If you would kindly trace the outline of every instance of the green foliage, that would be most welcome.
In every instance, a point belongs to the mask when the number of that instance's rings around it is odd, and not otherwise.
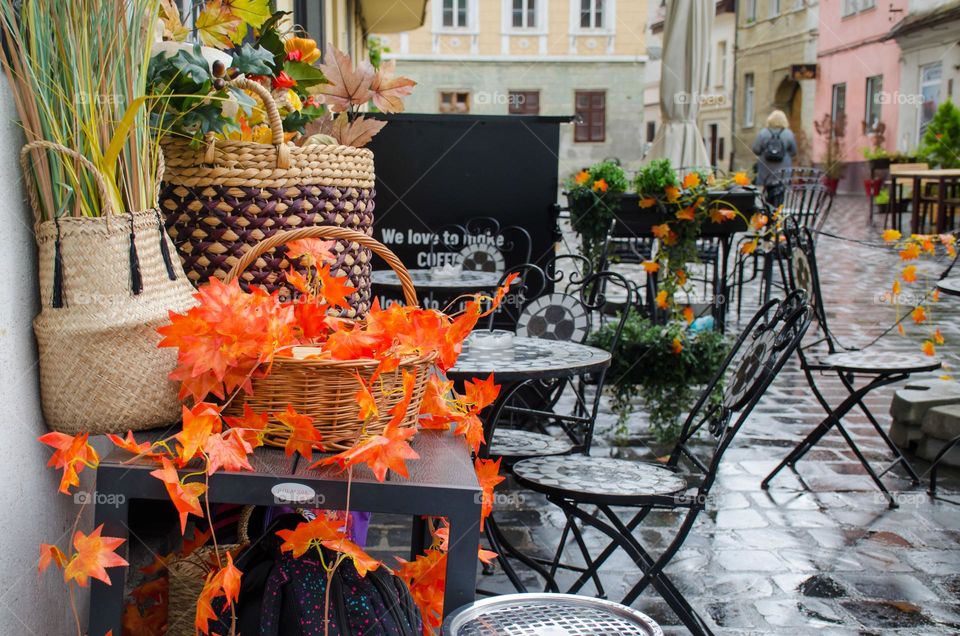
[[[568,180],[566,184],[571,210],[571,225],[581,238],[581,253],[596,265],[602,252],[612,222],[620,205],[620,197],[627,187],[626,173],[616,160],[607,160],[591,166]]]
[[[367,46],[368,58],[374,69],[379,70],[382,63],[383,54],[391,52],[390,48],[383,45],[381,38],[374,36],[369,36],[367,40]]]
[[[651,162],[639,170],[634,180],[634,189],[641,196],[660,196],[668,186],[678,186],[677,177],[669,159],[658,159]]]
[[[272,75],[274,71],[274,54],[261,46],[253,47],[248,43],[244,43],[242,47],[234,53],[232,68],[236,69],[239,73],[258,75]]]
[[[620,344],[607,375],[613,398],[613,408],[623,429],[629,414],[632,398],[640,396],[649,414],[650,430],[657,442],[668,445],[676,441],[682,424],[681,417],[689,410],[697,396],[700,388],[713,378],[729,351],[729,343],[719,331],[692,332],[681,322],[672,322],[665,325],[655,325],[645,316],[635,313],[626,320]],[[591,336],[589,344],[609,350],[615,335],[615,324],[609,323]],[[675,339],[684,347],[679,354],[674,352]]]
[[[862,149],[862,153],[865,159],[869,160],[889,158],[892,156],[884,147],[866,147]]]
[[[960,168],[960,110],[948,99],[940,105],[933,118],[929,123],[922,140],[918,153],[921,158],[932,166],[938,166],[942,168]]]

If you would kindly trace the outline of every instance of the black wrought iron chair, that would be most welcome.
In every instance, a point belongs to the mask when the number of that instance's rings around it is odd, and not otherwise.
[[[532,238],[525,228],[515,225],[501,227],[500,222],[491,217],[476,217],[463,224],[450,223],[435,230],[438,240],[429,246],[429,266],[452,264],[459,264],[464,271],[480,271],[496,273],[502,273],[509,267],[509,263],[526,263],[531,260],[532,250]]]
[[[919,483],[919,476],[865,404],[864,397],[877,388],[907,379],[912,374],[933,371],[941,367],[940,361],[922,354],[889,353],[840,346],[828,325],[817,265],[815,246],[811,230],[788,218],[784,227],[786,246],[782,253],[783,277],[790,290],[806,290],[809,294],[821,337],[798,348],[798,356],[808,385],[827,416],[807,437],[803,439],[763,481],[761,485],[766,490],[772,480],[785,466],[796,472],[795,464],[834,428],[840,434],[872,480],[887,499],[891,508],[897,507],[896,501],[880,478],[900,464],[914,484]],[[841,420],[855,407],[859,407],[893,457],[893,461],[880,471],[875,470]],[[840,404],[832,407],[817,384],[816,375],[835,375],[849,394]],[[857,388],[857,378],[864,378],[866,383]]]
[[[653,585],[693,635],[712,634],[709,628],[664,571],[689,534],[700,512],[705,509],[723,454],[800,341],[810,322],[811,312],[801,292],[765,304],[740,335],[713,381],[704,389],[683,426],[681,436],[666,465],[584,455],[527,459],[513,465],[513,473],[520,486],[541,493],[563,511],[567,521],[557,550],[548,564],[547,589],[557,589],[555,575],[560,568],[580,573],[568,592],[576,593],[592,579],[600,596],[605,594],[597,571],[619,549],[623,549],[641,570],[642,575],[621,601],[628,606],[649,586]],[[684,515],[675,535],[658,556],[648,551],[634,532],[649,513],[656,509],[681,511]],[[608,536],[612,542],[595,557],[589,553],[581,526],[588,526]],[[560,562],[569,536],[577,543],[584,566]],[[732,374],[724,388],[722,400],[711,399],[730,370]],[[626,522],[613,508],[631,510]],[[697,438],[701,431],[708,431],[711,437],[701,443]]]
[[[765,200],[766,212],[772,224],[776,215],[781,219],[791,218],[803,227],[818,229],[822,226],[832,206],[833,196],[823,181],[823,172],[814,168],[795,168],[778,170],[777,177],[783,188],[778,206]],[[768,300],[772,292],[775,265],[783,245],[774,240],[768,240],[749,255],[745,255],[738,248],[734,286],[737,291],[737,317],[741,314],[744,286],[760,276],[761,283],[760,296],[761,302]],[[756,238],[756,233],[749,233],[738,242],[739,248]],[[746,277],[746,265],[748,261],[752,263],[752,271],[749,278]]]

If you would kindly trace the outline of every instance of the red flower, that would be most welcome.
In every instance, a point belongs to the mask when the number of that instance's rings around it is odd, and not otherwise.
[[[272,87],[274,90],[289,89],[296,86],[297,82],[284,71],[281,71],[278,76],[272,79]]]
[[[292,61],[301,61],[303,55],[302,51],[298,50],[292,50],[287,52],[287,60]]]

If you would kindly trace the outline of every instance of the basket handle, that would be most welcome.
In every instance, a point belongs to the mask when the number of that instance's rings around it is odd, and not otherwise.
[[[101,172],[91,161],[78,152],[60,144],[43,140],[38,140],[24,145],[20,152],[20,161],[28,194],[37,222],[40,220],[41,212],[39,197],[39,190],[33,179],[30,160],[30,154],[35,151],[50,150],[59,153],[77,161],[89,171],[100,194],[102,215],[105,216],[108,228],[110,216],[116,213],[114,209],[109,189]]]
[[[229,82],[230,86],[243,90],[248,90],[256,94],[262,102],[266,111],[269,126],[271,130],[273,143],[277,152],[277,168],[286,169],[290,167],[290,149],[284,141],[284,132],[281,117],[276,103],[269,90],[259,83],[245,78],[238,78]],[[211,141],[208,145],[205,163],[214,163],[213,156],[214,143]]]
[[[266,251],[294,240],[306,238],[320,238],[352,241],[370,249],[384,260],[396,273],[401,283],[404,299],[408,306],[416,306],[418,302],[415,289],[408,270],[391,250],[375,239],[355,230],[334,226],[310,226],[292,230],[280,231],[259,242],[243,255],[226,276],[225,282],[229,282],[236,278],[252,263]]]

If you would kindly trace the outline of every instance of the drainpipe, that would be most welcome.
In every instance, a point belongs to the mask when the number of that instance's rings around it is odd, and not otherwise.
[[[739,47],[739,14],[740,2],[734,2],[734,15],[735,25],[734,41],[733,79],[731,93],[731,138],[729,158],[729,169],[731,170],[735,167],[736,142],[737,138],[736,127],[737,118],[736,113],[736,109],[739,80],[738,64],[737,66]]]

